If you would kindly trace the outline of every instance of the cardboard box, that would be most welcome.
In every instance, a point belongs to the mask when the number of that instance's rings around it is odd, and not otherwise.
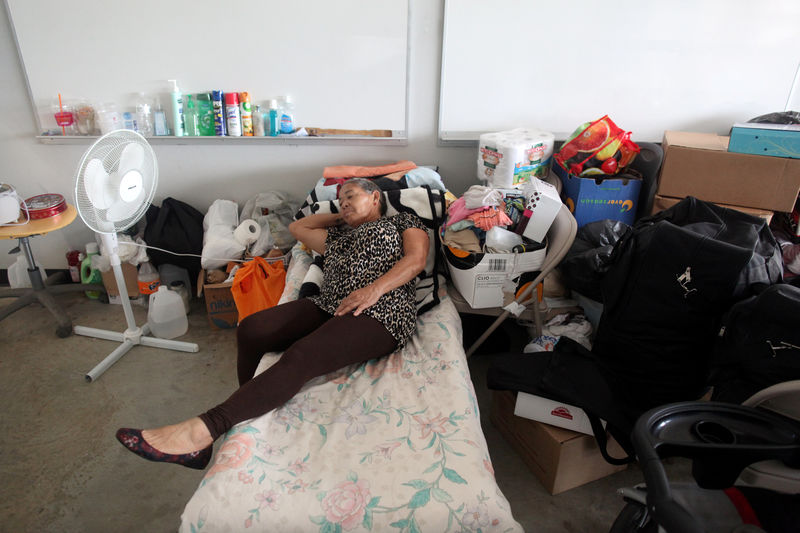
[[[737,123],[732,127],[728,148],[730,152],[800,159],[800,125],[749,123]]]
[[[138,298],[139,294],[138,285],[138,272],[137,267],[126,262],[121,264],[125,285],[129,298]],[[110,269],[105,272],[101,272],[102,281],[110,300],[120,295],[113,269]]]
[[[694,196],[700,199],[722,204],[755,208],[773,211],[790,212],[800,191],[800,160],[728,152],[728,138],[713,134],[666,131],[663,140],[664,159],[660,174],[657,194],[668,197],[679,198]]]
[[[516,284],[512,281],[522,273],[540,270],[546,254],[546,248],[524,253],[470,253],[443,246],[444,253],[453,284],[472,309],[504,306],[504,292],[514,291]]]
[[[519,454],[547,490],[554,495],[625,469],[626,465],[617,466],[607,463],[602,457],[594,437],[514,415],[515,397],[512,391],[494,391],[490,419],[497,429]],[[611,456],[622,457],[624,453],[614,439],[609,439],[608,449]]]
[[[589,419],[584,410],[576,406],[518,391],[514,411],[515,416],[523,417],[584,434],[593,435],[593,431]],[[604,428],[606,421],[602,421]]]
[[[772,211],[747,207],[727,205],[725,204],[715,204],[728,209],[734,209],[745,213],[763,218],[769,223],[774,215]],[[673,206],[684,198],[672,198],[659,195],[655,195],[651,215]]]
[[[639,195],[642,185],[642,179],[630,179],[619,177],[604,178],[599,184],[596,179],[580,177],[570,174],[557,163],[552,166],[562,182],[562,194],[565,198],[564,202],[569,208],[576,220],[579,228],[593,221],[608,219],[617,220],[632,226],[638,207]]]
[[[198,279],[197,288],[197,294],[198,298],[204,296],[209,324],[215,329],[225,329],[236,328],[238,324],[238,312],[231,292],[232,282],[212,284],[205,283],[206,275],[206,271],[201,269]]]

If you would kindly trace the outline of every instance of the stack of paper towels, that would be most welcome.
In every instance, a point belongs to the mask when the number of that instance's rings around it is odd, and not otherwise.
[[[533,177],[542,178],[548,176],[554,144],[554,137],[552,133],[535,129],[517,128],[512,130],[481,134],[479,140],[479,145],[477,178],[487,181],[487,186],[498,188],[510,188],[519,187],[530,182]]]

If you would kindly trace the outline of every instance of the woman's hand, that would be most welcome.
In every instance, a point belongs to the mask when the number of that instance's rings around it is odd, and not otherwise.
[[[359,316],[362,311],[372,306],[378,301],[382,294],[378,288],[371,284],[362,288],[355,290],[342,300],[335,312],[333,316],[341,316],[352,311],[354,316]]]

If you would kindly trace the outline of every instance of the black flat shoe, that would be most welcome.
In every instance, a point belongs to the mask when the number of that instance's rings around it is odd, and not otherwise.
[[[213,444],[201,450],[195,451],[185,454],[170,454],[164,453],[154,448],[146,442],[142,435],[141,430],[128,428],[120,428],[116,434],[117,440],[130,451],[150,461],[172,463],[177,464],[194,469],[203,470],[209,464],[213,451]]]

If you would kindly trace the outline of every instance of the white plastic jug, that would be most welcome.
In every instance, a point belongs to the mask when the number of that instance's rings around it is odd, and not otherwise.
[[[186,333],[188,329],[188,322],[182,298],[178,293],[171,291],[165,286],[161,285],[156,292],[150,295],[148,314],[148,322],[152,334],[158,338],[171,339],[178,337]]]

